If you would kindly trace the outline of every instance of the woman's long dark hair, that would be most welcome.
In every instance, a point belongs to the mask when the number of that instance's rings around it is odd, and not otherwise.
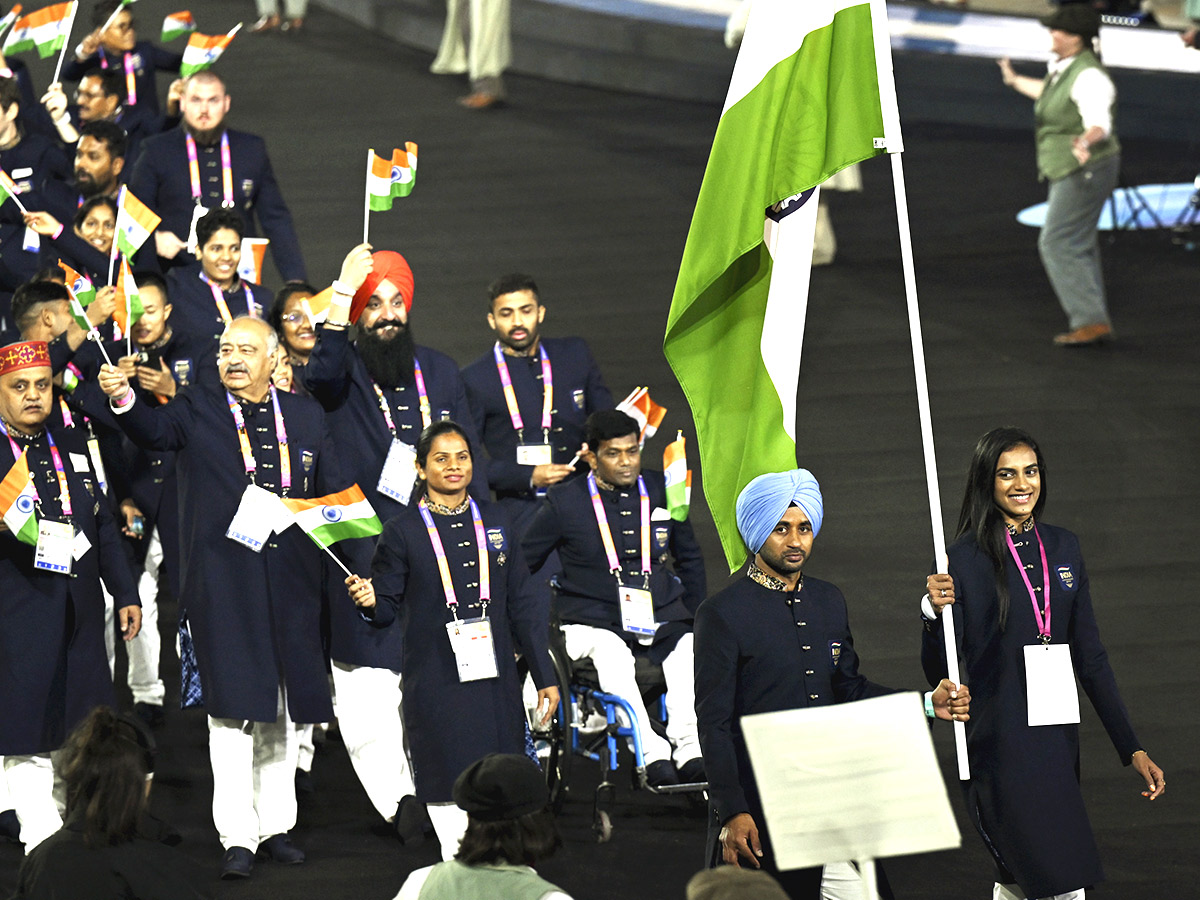
[[[563,845],[555,824],[553,813],[547,808],[521,816],[516,819],[491,822],[469,817],[467,829],[454,858],[468,865],[508,864],[535,867],[538,862],[550,856]]]
[[[960,514],[956,536],[971,535],[977,544],[991,560],[998,600],[999,626],[1002,632],[1006,626],[1010,600],[1005,573],[1006,545],[1004,520],[995,502],[995,475],[998,459],[1002,454],[1024,444],[1035,453],[1040,476],[1040,491],[1032,513],[1035,520],[1040,517],[1047,498],[1046,466],[1040,447],[1030,434],[1021,429],[1009,426],[991,430],[978,440],[968,471],[966,488]]]
[[[432,423],[422,431],[415,448],[417,462],[423,470],[426,466],[428,457],[434,441],[437,437],[447,434],[458,434],[466,444],[473,463],[473,452],[470,441],[464,429],[451,419],[443,419]],[[427,484],[424,478],[417,478],[410,502],[414,504],[427,494]]]
[[[133,839],[146,799],[146,782],[148,771],[148,749],[136,726],[115,714],[111,708],[96,707],[69,736],[64,749],[63,777],[66,784],[67,819],[82,821],[86,845],[93,847],[122,844]]]

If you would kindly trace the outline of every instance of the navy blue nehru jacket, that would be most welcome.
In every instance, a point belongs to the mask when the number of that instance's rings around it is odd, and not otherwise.
[[[182,63],[182,55],[165,49],[145,40],[135,42],[131,51],[113,53],[101,47],[95,54],[81,61],[70,51],[61,75],[64,81],[75,82],[91,72],[109,68],[122,73],[126,72],[126,56],[128,56],[128,65],[134,74],[136,97],[136,108],[144,110],[147,114],[157,115],[160,109],[156,80],[156,70],[178,73]]]
[[[556,548],[563,568],[557,580],[556,610],[563,622],[590,625],[610,630],[634,644],[637,637],[622,630],[616,579],[610,569],[588,487],[588,478],[577,478],[551,488],[523,538],[522,545],[531,571],[537,572]],[[696,609],[706,594],[706,581],[702,554],[689,521],[674,521],[667,512],[663,473],[642,470],[651,507],[650,538],[651,572],[649,583],[658,627],[653,644],[663,658],[689,629]],[[640,497],[637,485],[598,491],[626,584],[642,587],[641,556]],[[667,564],[668,557],[674,560],[674,571]]]
[[[276,181],[263,138],[240,131],[228,130],[231,161],[233,208],[244,218],[247,236],[256,236],[255,217],[269,241],[272,256],[284,280],[306,280],[306,271],[291,215]],[[135,196],[163,218],[159,228],[186,240],[189,233],[194,206],[185,136],[182,126],[144,140],[128,184]],[[220,141],[215,144],[197,147],[202,205],[210,210],[220,208],[223,202],[223,176]]]
[[[477,430],[488,453],[488,481],[498,500],[514,499],[531,500],[536,498],[531,483],[533,467],[516,463],[517,443],[538,444],[547,442],[542,429],[544,389],[540,354],[504,357],[509,373],[523,426],[523,441],[519,441],[506,401],[494,353],[490,350],[461,371]],[[550,363],[553,386],[550,437],[553,463],[566,464],[573,458],[582,444],[587,416],[596,411],[613,408],[612,397],[586,342],[580,337],[539,339]]]
[[[722,824],[738,813],[750,812],[762,829],[762,809],[739,721],[745,715],[848,702],[895,692],[860,675],[843,594],[833,584],[806,576],[799,591],[774,590],[744,576],[700,605],[695,621],[696,703],[698,729],[712,802]]]

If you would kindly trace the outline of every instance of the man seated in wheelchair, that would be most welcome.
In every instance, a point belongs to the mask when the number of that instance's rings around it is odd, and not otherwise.
[[[594,412],[586,422],[584,458],[591,467],[590,475],[551,487],[522,540],[530,570],[536,573],[556,548],[563,569],[557,580],[556,610],[561,621],[567,654],[573,660],[591,658],[602,690],[626,700],[635,712],[649,783],[655,787],[705,781],[694,711],[693,617],[707,593],[702,554],[689,522],[673,520],[667,508],[663,473],[642,469],[639,425],[634,419],[617,409]],[[662,668],[666,684],[666,740],[653,731],[634,677],[635,656],[644,656]]]

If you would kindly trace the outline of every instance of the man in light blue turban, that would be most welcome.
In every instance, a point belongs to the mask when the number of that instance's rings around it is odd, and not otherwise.
[[[739,722],[745,715],[850,702],[891,693],[893,689],[871,682],[860,673],[844,597],[836,586],[803,572],[824,517],[820,485],[807,469],[759,475],[738,496],[736,511],[738,530],[753,556],[743,577],[703,602],[696,613],[694,636],[695,698],[699,736],[715,821],[722,825],[718,835],[713,828],[710,860],[764,869],[774,876],[792,900],[819,900],[823,896],[861,896],[861,888],[852,881],[837,884],[821,867],[779,871]],[[969,710],[969,691],[946,680],[926,696],[926,715],[966,720]],[[881,895],[891,896],[881,875]]]

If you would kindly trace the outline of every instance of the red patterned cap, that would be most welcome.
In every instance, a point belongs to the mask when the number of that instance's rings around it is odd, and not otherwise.
[[[51,367],[51,362],[46,341],[31,341],[30,342],[16,343],[0,348],[0,376],[22,369],[38,367]]]
[[[373,268],[353,298],[349,315],[351,323],[356,323],[379,284],[386,280],[397,288],[403,300],[407,312],[411,312],[414,290],[414,279],[410,266],[402,255],[394,251],[378,251],[372,254]]]

